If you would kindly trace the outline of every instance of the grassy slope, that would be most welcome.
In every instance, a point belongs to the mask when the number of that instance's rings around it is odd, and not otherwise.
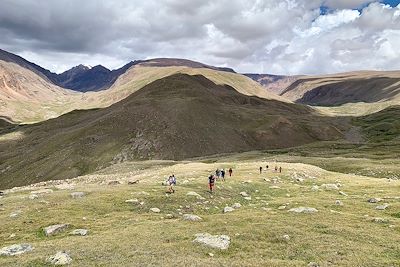
[[[312,142],[318,140],[331,140],[341,137],[341,133],[334,125],[330,118],[319,117],[309,108],[293,104],[247,96],[240,94],[230,87],[216,85],[203,77],[178,74],[157,81],[138,91],[122,101],[108,108],[88,111],[75,111],[55,119],[37,124],[19,127],[17,136],[8,136],[5,142],[0,142],[0,169],[5,170],[3,177],[0,181],[0,188],[9,187],[51,179],[64,179],[91,172],[114,162],[136,159],[156,158],[161,159],[181,159],[211,154],[293,146]]]
[[[270,172],[258,175],[258,166],[268,164],[273,165],[272,159],[264,156],[249,160],[245,153],[228,157],[218,157],[216,163],[187,162],[133,162],[116,165],[95,174],[70,181],[75,191],[87,192],[86,198],[74,200],[68,194],[73,191],[57,189],[49,183],[48,187],[57,190],[34,200],[27,199],[31,190],[11,193],[0,199],[3,208],[0,212],[0,238],[3,246],[19,243],[31,243],[35,249],[31,252],[15,257],[0,257],[0,265],[27,266],[44,266],[46,258],[60,250],[67,250],[73,259],[73,266],[103,266],[118,265],[141,266],[305,266],[312,260],[323,266],[396,266],[400,264],[400,247],[397,239],[400,232],[399,197],[400,182],[330,172],[308,165],[292,163],[276,163],[285,170],[280,174]],[[232,240],[230,248],[226,251],[219,251],[193,244],[194,234],[203,232],[229,235]],[[86,228],[90,231],[87,237],[71,236],[66,232],[53,237],[43,237],[40,229],[53,223],[71,223],[70,231],[76,228]],[[217,192],[212,196],[206,192],[206,177],[211,171],[221,168],[234,167],[234,176],[225,183],[217,183]],[[177,192],[170,196],[165,196],[165,188],[160,185],[164,178],[174,172],[178,178]],[[311,191],[311,185],[340,182],[348,197],[340,195],[337,191]],[[315,207],[320,211],[315,214],[290,214],[287,209],[299,206]],[[391,206],[385,211],[374,210],[376,205],[367,203],[368,197],[380,197]],[[197,223],[183,221],[178,212],[198,214],[205,220]],[[240,202],[243,207],[228,214],[222,214],[223,206]],[[99,185],[104,181],[120,179],[125,184],[116,186]],[[206,198],[202,202],[185,194],[193,190]],[[124,200],[137,197],[144,205],[124,204]],[[374,217],[384,217],[389,223],[376,223],[369,221]],[[242,190],[253,196],[251,201],[244,200],[239,194]],[[307,179],[300,184],[293,181],[294,173]],[[17,210],[23,211],[17,218],[10,218],[9,214]],[[127,186],[126,181],[140,179],[140,184]],[[161,208],[160,215],[149,212],[151,207]],[[265,182],[264,178],[270,179],[279,178],[279,183]],[[176,215],[175,219],[163,219],[167,213]],[[286,203],[289,207],[283,211],[276,208]],[[343,201],[344,206],[334,205],[336,199]],[[291,237],[288,242],[282,238],[286,233]],[[272,184],[281,189],[271,189]],[[210,252],[216,256],[209,257]]]

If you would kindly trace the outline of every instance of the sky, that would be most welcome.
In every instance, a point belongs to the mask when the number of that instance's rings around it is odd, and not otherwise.
[[[59,73],[79,64],[92,65],[101,64],[111,69],[118,68],[132,60],[166,57],[185,58],[216,66],[232,67],[239,73],[266,73],[290,75],[301,74],[321,74],[360,70],[400,70],[400,1],[340,0],[139,0],[4,0],[0,0],[0,48],[19,55],[54,72]]]

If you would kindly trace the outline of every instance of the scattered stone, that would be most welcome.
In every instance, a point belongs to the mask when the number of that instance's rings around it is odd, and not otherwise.
[[[285,205],[281,205],[283,206],[279,206],[278,209],[278,210],[282,210],[286,209],[287,206]]]
[[[385,204],[377,206],[376,207],[375,209],[378,210],[384,210],[390,206],[386,203]]]
[[[214,257],[214,254],[213,253],[209,253],[207,254],[211,257]]]
[[[318,212],[318,210],[314,208],[306,207],[300,207],[296,208],[293,208],[289,210],[289,212],[302,213],[314,213]]]
[[[137,180],[132,181],[128,181],[128,185],[132,185],[140,183],[139,182],[138,178]]]
[[[314,185],[311,187],[311,191],[315,191],[313,192],[319,191],[319,186],[318,185]]]
[[[239,203],[234,203],[232,206],[232,208],[236,209],[241,208],[242,205]]]
[[[372,218],[372,222],[379,223],[386,223],[390,222],[386,219],[378,217],[374,217],[376,218]]]
[[[86,236],[88,234],[88,230],[86,229],[77,229],[73,231],[69,234],[73,235]]]
[[[136,199],[131,199],[125,200],[125,204],[126,203],[138,204],[139,202],[139,200],[135,198]]]
[[[234,208],[228,206],[224,208],[223,212],[226,213],[234,211]]]
[[[244,197],[244,199],[250,201],[252,199],[251,196],[247,196],[249,197]]]
[[[28,198],[31,200],[37,199],[39,196],[36,194],[30,194]]]
[[[206,199],[199,194],[195,192],[191,191],[192,192],[189,192],[185,195],[189,196],[193,196],[197,198],[198,199],[202,200]]]
[[[120,181],[114,180],[113,181],[109,181],[108,184],[109,185],[119,185],[122,183]]]
[[[15,244],[13,245],[1,248],[0,251],[0,256],[12,256],[22,254],[33,250],[33,247],[29,244]]]
[[[160,209],[158,208],[151,208],[150,211],[154,213],[160,213]]]
[[[11,239],[17,236],[16,235],[15,233],[12,234],[8,237]]]
[[[290,240],[290,236],[286,234],[282,236],[283,240],[288,241]]]
[[[173,219],[174,217],[174,215],[172,214],[166,214],[165,217],[167,219]]]
[[[11,218],[15,218],[21,214],[23,212],[20,210],[18,210],[16,211],[12,213],[11,213],[9,217]]]
[[[328,191],[335,190],[339,190],[339,188],[337,184],[325,184],[321,185],[321,188]]]
[[[0,191],[0,196],[4,196],[6,194],[2,191]]]
[[[262,207],[262,210],[267,211],[272,211],[272,208]]]
[[[344,193],[346,192],[340,191],[339,190],[339,194],[344,196],[348,196],[348,194]]]
[[[48,258],[47,261],[48,262],[54,265],[66,265],[71,263],[72,261],[72,259],[69,254],[68,254],[64,251],[59,251],[54,255]]]
[[[271,180],[266,178],[264,178],[264,181],[267,182],[271,182]]]
[[[207,233],[200,233],[195,235],[196,238],[192,242],[197,243],[207,246],[211,248],[224,250],[229,248],[230,242],[230,237],[226,235],[211,235]]]
[[[335,205],[342,206],[343,206],[343,205],[342,201],[338,200],[336,200],[335,203]]]
[[[245,192],[240,192],[240,195],[243,197],[248,197],[249,195]]]
[[[306,266],[309,267],[319,267],[319,264],[315,262],[311,262]]]
[[[368,202],[371,203],[377,203],[381,201],[383,199],[379,198],[372,198],[368,199]]]
[[[65,230],[69,227],[69,224],[58,224],[56,225],[52,225],[44,228],[43,230],[46,236],[51,236],[61,232]]]
[[[77,198],[81,198],[85,196],[85,193],[83,192],[74,192],[70,194],[72,198],[76,199]]]
[[[196,215],[190,214],[184,214],[183,217],[184,220],[191,221],[201,221],[202,219],[202,218]]]

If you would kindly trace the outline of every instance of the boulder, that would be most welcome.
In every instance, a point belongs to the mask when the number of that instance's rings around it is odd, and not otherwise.
[[[191,221],[201,221],[202,219],[202,218],[196,215],[190,214],[184,214],[183,217],[184,220]]]
[[[318,212],[318,210],[314,208],[308,207],[299,207],[297,208],[293,208],[287,211],[290,211],[288,212],[303,213],[314,213]]]
[[[343,205],[342,201],[338,200],[336,200],[335,203],[335,205],[342,206],[343,206]]]
[[[108,184],[109,185],[119,185],[122,183],[120,181],[114,180],[113,181],[109,181]]]
[[[311,191],[315,191],[313,192],[319,191],[319,186],[318,185],[314,185],[311,187]]]
[[[45,235],[47,236],[51,236],[64,231],[69,227],[69,224],[59,224],[55,225],[52,225],[44,228],[43,230]]]
[[[379,198],[372,198],[368,199],[368,202],[371,203],[377,203],[381,201],[383,199]]]
[[[83,192],[73,192],[70,194],[72,198],[76,199],[77,198],[81,198],[85,196],[85,193]]]
[[[158,208],[151,208],[150,211],[154,213],[160,213],[160,209]]]
[[[385,204],[377,206],[376,207],[375,209],[378,210],[384,210],[390,206],[386,203]]]
[[[1,248],[0,251],[0,256],[12,256],[22,254],[33,250],[33,247],[29,244],[15,244],[13,245]]]
[[[226,213],[234,211],[234,208],[228,206],[224,208],[223,212]]]
[[[31,200],[33,200],[38,198],[39,196],[36,194],[31,194],[27,197]]]
[[[139,180],[135,180],[133,181],[128,181],[128,185],[132,185],[140,183],[139,182]]]
[[[214,249],[218,249],[225,250],[229,248],[230,242],[230,237],[226,235],[213,235],[206,233],[200,233],[195,235],[196,238],[192,241],[195,243],[201,244]]]
[[[76,229],[69,234],[73,235],[86,236],[88,234],[88,230],[86,229]]]
[[[232,206],[232,208],[236,209],[241,208],[241,204],[239,203],[234,203]]]
[[[125,203],[138,204],[139,202],[139,200],[135,198],[136,199],[131,199],[125,200]]]
[[[71,263],[72,261],[72,259],[69,254],[68,254],[64,251],[59,251],[54,255],[48,258],[47,261],[48,262],[54,265],[67,265]]]
[[[248,197],[249,195],[245,192],[240,192],[240,195],[243,197]]]
[[[289,241],[290,240],[290,236],[286,234],[282,236],[282,239],[286,241]]]

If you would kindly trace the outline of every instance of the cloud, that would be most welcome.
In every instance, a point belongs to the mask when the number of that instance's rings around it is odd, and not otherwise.
[[[21,55],[47,68],[59,72],[81,63],[91,65],[102,64],[110,68],[116,68],[131,60],[158,57],[174,57],[187,58],[214,65],[229,66],[241,72],[258,72],[292,74],[304,73],[308,74],[345,71],[359,69],[400,69],[400,56],[396,49],[399,45],[400,23],[400,7],[395,7],[374,1],[350,0],[272,0],[268,1],[256,0],[222,0],[218,1],[204,0],[181,1],[177,0],[150,1],[128,0],[111,1],[99,0],[61,0],[57,1],[17,0],[2,0],[0,4],[0,47],[4,49]],[[330,9],[322,15],[320,9],[322,5]]]

